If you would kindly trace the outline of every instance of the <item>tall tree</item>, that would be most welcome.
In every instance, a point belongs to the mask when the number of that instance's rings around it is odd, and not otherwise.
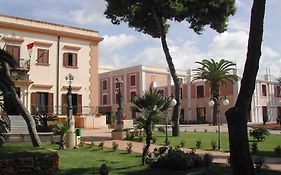
[[[227,121],[229,133],[230,155],[231,166],[234,175],[255,175],[255,171],[249,149],[248,135],[247,126],[247,122],[250,116],[250,113],[252,97],[255,87],[256,78],[259,67],[259,63],[261,54],[261,49],[263,32],[263,28],[265,8],[265,4],[266,0],[254,0],[251,12],[251,18],[249,35],[247,52],[247,56],[244,68],[243,76],[241,81],[241,85],[237,100],[235,106],[227,111],[226,114]]]
[[[149,150],[150,144],[150,142],[152,138],[152,130],[153,118],[158,116],[160,114],[165,112],[170,106],[171,99],[166,98],[159,92],[150,88],[150,90],[145,92],[140,96],[135,96],[132,100],[132,110],[136,111],[141,112],[144,118],[145,118],[144,123],[144,127],[146,134],[146,144],[143,150],[142,159],[142,163],[144,166],[145,161],[145,157],[147,154]]]
[[[4,100],[4,104],[7,102],[11,102],[17,108],[13,110],[15,110],[19,112],[22,115],[26,122],[32,143],[34,147],[41,147],[41,142],[37,133],[36,128],[35,122],[33,118],[29,112],[25,107],[21,100],[18,96],[15,89],[14,85],[11,79],[10,72],[10,67],[14,67],[16,63],[15,62],[12,56],[8,54],[8,53],[1,49],[0,50],[0,88],[3,94]],[[8,106],[10,105],[4,105],[4,109],[9,107]]]
[[[217,111],[218,105],[217,103],[219,99],[219,86],[222,85],[226,84],[228,81],[232,83],[238,81],[238,76],[230,73],[230,71],[234,70],[233,66],[237,65],[231,61],[223,59],[222,59],[218,62],[217,62],[212,59],[210,60],[205,59],[200,62],[195,62],[201,65],[202,67],[195,69],[194,68],[195,74],[192,81],[199,80],[205,80],[211,84],[211,93],[212,97],[216,99],[213,109],[213,125],[216,125],[218,121],[217,120]]]
[[[176,21],[179,22],[186,21],[190,24],[189,28],[193,29],[195,33],[200,34],[204,30],[204,26],[208,25],[213,29],[220,33],[225,31],[227,26],[228,17],[234,14],[236,9],[235,6],[235,0],[162,0],[105,0],[107,3],[107,8],[105,12],[106,17],[111,20],[112,23],[117,25],[123,22],[128,23],[128,26],[134,28],[139,32],[151,35],[154,38],[160,38],[165,57],[175,86],[175,98],[178,102],[174,108],[172,117],[173,125],[172,129],[174,137],[179,135],[179,119],[181,106],[180,97],[180,87],[172,57],[170,53],[166,39],[166,37],[169,27],[168,20]]]

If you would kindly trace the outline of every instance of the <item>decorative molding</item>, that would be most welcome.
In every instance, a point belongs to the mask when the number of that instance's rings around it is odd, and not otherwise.
[[[72,90],[74,91],[78,91],[83,87],[79,86],[71,86]],[[63,89],[67,90],[69,86],[63,86]]]
[[[32,87],[33,88],[47,89],[50,89],[54,86],[52,85],[38,84],[33,84]]]
[[[82,48],[79,46],[68,45],[64,45],[64,47],[63,48],[67,50],[78,51]]]
[[[7,35],[2,38],[5,42],[16,43],[20,44],[24,42],[24,39],[22,37],[11,35]]]
[[[37,46],[42,47],[48,47],[48,48],[52,46],[53,44],[53,43],[41,41],[36,41],[33,43]]]

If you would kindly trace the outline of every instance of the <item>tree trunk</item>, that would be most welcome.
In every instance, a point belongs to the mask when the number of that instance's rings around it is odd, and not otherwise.
[[[10,101],[14,103],[17,108],[17,111],[22,115],[26,122],[31,140],[32,143],[34,147],[41,147],[41,142],[39,138],[39,136],[36,130],[36,127],[35,122],[33,118],[20,99],[17,94],[11,80],[10,75],[10,69],[8,64],[3,62],[1,64],[2,68],[1,72],[0,85],[1,89],[4,93],[4,97],[5,101]]]
[[[145,163],[145,158],[148,153],[150,145],[150,144],[152,137],[152,116],[150,113],[148,117],[146,120],[145,124],[146,138],[146,144],[143,150],[142,159],[142,165],[146,164]]]
[[[181,106],[180,91],[180,87],[178,79],[174,65],[169,50],[166,40],[166,35],[164,31],[164,27],[163,25],[162,18],[156,16],[155,14],[159,29],[162,46],[165,56],[170,72],[171,75],[174,83],[175,91],[174,97],[177,102],[173,109],[172,122],[172,136],[179,136],[180,132],[179,131],[179,121]]]
[[[251,20],[249,37],[248,44],[248,48],[247,57],[244,70],[243,76],[241,82],[241,86],[235,106],[227,111],[226,114],[227,121],[229,133],[230,157],[231,164],[233,175],[256,175],[255,171],[250,153],[248,139],[247,122],[250,115],[252,96],[255,88],[255,84],[257,73],[259,66],[259,62],[261,54],[261,49],[263,30],[263,24],[265,8],[265,0],[254,0],[254,1],[251,13]]]

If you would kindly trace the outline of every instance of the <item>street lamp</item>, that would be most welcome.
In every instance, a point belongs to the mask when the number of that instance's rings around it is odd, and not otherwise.
[[[166,112],[165,117],[165,135],[166,133],[165,137],[166,135],[165,140],[165,144],[168,144],[168,115]],[[173,96],[168,97],[173,99],[170,100],[169,112],[170,114],[170,109],[174,107],[177,103],[177,102],[173,97]]]
[[[73,148],[75,145],[75,132],[74,134],[75,128],[75,122],[73,116],[72,96],[72,89],[71,85],[74,79],[74,77],[70,72],[65,78],[69,85],[67,90],[68,90],[66,95],[67,107],[67,120],[69,127],[69,129],[66,134],[66,146],[69,148]]]
[[[118,104],[117,113],[117,124],[116,122],[117,126],[116,129],[118,130],[122,130],[123,128],[123,122],[122,115],[123,117],[122,104],[122,98],[121,87],[123,83],[123,81],[118,79],[118,77],[115,82],[117,91],[117,100]]]
[[[212,108],[216,103],[217,105],[217,119],[218,135],[218,148],[220,151],[221,147],[221,141],[220,126],[220,101],[222,101],[224,106],[228,105],[229,104],[229,100],[226,97],[226,96],[222,97],[211,97],[210,102],[209,100],[208,105]],[[214,115],[213,117],[215,117]]]

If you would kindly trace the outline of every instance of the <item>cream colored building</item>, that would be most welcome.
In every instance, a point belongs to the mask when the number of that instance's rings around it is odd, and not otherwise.
[[[65,95],[67,91],[68,83],[64,77],[70,73],[75,76],[72,84],[73,94],[74,115],[79,116],[95,114],[98,103],[98,47],[99,43],[102,39],[97,31],[68,26],[40,21],[4,15],[0,15],[0,47],[12,54],[17,62],[16,68],[12,70],[12,77],[17,91],[25,106],[29,109],[32,114],[42,113],[50,115],[54,114],[59,115],[66,115],[66,104]],[[26,45],[32,46],[33,42],[32,53],[30,56]]]

